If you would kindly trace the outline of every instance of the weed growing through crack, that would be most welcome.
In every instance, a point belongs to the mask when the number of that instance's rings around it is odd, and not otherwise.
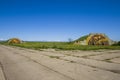
[[[75,63],[75,61],[70,61],[71,63]]]
[[[50,56],[48,57],[53,58],[60,59],[60,57],[58,56]]]
[[[112,63],[110,60],[112,59],[104,59],[106,60],[102,60],[110,63]]]

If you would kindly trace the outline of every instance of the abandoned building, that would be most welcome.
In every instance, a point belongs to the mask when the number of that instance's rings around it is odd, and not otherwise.
[[[114,42],[108,38],[105,34],[99,33],[91,33],[91,34],[84,36],[74,41],[74,44],[83,45],[112,45]]]

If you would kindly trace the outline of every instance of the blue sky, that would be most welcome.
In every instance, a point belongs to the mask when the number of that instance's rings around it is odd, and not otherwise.
[[[66,41],[70,38],[74,40],[80,37],[81,36],[86,35],[90,33],[104,33],[109,36],[112,40],[120,40],[120,0],[0,0],[0,39],[7,39],[15,37],[19,38],[23,40],[36,41]]]

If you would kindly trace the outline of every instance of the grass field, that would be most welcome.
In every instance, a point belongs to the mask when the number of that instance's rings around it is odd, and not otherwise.
[[[65,42],[26,42],[19,44],[9,44],[5,42],[1,42],[0,44],[9,45],[21,47],[26,48],[34,49],[38,50],[43,49],[53,49],[60,50],[58,49],[63,50],[92,50],[105,49],[120,50],[120,46],[90,46],[76,45],[71,43]]]

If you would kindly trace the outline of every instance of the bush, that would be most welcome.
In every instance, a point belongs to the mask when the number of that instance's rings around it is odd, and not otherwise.
[[[120,41],[116,44],[120,46]]]
[[[118,43],[113,44],[113,46],[120,46],[120,41],[116,42]]]

